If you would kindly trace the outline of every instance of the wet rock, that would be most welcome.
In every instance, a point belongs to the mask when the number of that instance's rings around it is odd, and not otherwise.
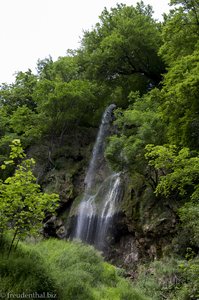
[[[56,217],[54,216],[50,217],[44,224],[43,229],[43,233],[45,237],[55,237],[57,236],[56,231]]]
[[[64,238],[66,235],[66,231],[64,225],[63,225],[59,227],[56,231],[57,236],[60,238]]]
[[[128,236],[122,236],[120,240],[113,246],[111,254],[109,258],[109,260],[110,260],[118,266],[127,269],[131,269],[136,265],[139,260],[139,249],[138,249],[135,237],[131,235],[126,235]]]

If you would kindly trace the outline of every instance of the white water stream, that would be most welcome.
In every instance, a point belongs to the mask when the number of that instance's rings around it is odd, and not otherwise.
[[[116,106],[112,104],[105,110],[94,147],[85,180],[85,188],[84,195],[79,205],[77,219],[73,236],[73,238],[79,239],[88,243],[93,244],[100,249],[104,247],[106,238],[112,223],[113,217],[116,211],[117,204],[120,198],[121,192],[121,184],[120,173],[113,173],[106,165],[104,158],[105,139],[109,134],[113,116],[113,111]],[[99,174],[103,172],[103,175]]]

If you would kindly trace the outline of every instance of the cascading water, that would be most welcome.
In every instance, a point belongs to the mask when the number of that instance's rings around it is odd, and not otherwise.
[[[95,240],[95,244],[97,248],[101,249],[105,246],[106,238],[112,222],[112,219],[116,211],[117,206],[117,202],[119,201],[121,193],[121,184],[120,173],[116,173],[116,174],[111,175],[109,179],[109,187],[106,194],[104,196],[104,201],[102,201],[102,203],[101,207],[97,221],[96,232]]]
[[[103,115],[100,127],[98,132],[96,141],[92,152],[92,156],[90,161],[88,170],[85,179],[85,194],[88,194],[92,192],[92,189],[95,189],[98,184],[99,179],[97,179],[97,175],[99,174],[98,170],[104,167],[104,156],[105,140],[106,138],[109,134],[110,126],[110,122],[111,122],[113,117],[112,114],[113,110],[117,107],[113,104],[111,104],[105,111]]]
[[[113,117],[112,113],[116,106],[112,103],[104,112],[101,123],[93,150],[87,173],[85,179],[85,189],[83,197],[78,208],[77,219],[73,234],[73,238],[80,239],[88,243],[93,244],[98,248],[101,249],[105,246],[105,240],[110,229],[114,214],[115,214],[117,205],[116,205],[120,198],[121,194],[121,181],[119,173],[113,173],[108,167],[104,158],[105,139],[110,133],[110,128]]]

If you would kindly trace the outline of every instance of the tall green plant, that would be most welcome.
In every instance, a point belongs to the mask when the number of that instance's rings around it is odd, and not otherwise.
[[[41,193],[40,186],[36,183],[36,179],[32,172],[35,163],[33,159],[26,159],[26,155],[24,153],[19,140],[14,140],[11,146],[11,150],[9,160],[4,162],[0,169],[5,169],[8,164],[13,164],[20,159],[22,159],[20,163],[18,163],[14,174],[5,180],[0,182],[0,229],[2,234],[6,230],[13,232],[13,238],[10,250],[11,249],[17,237],[20,239],[25,237],[28,235],[36,235],[42,228],[42,223],[46,212],[54,213],[58,203],[59,198],[57,194],[51,194]]]

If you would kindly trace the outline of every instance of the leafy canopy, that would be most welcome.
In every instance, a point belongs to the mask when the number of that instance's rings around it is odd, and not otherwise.
[[[160,27],[152,18],[152,10],[150,6],[145,6],[142,2],[135,7],[121,4],[109,11],[105,8],[99,18],[100,20],[91,31],[85,31],[82,41],[82,47],[77,51],[80,68],[87,78],[92,80],[103,81],[114,88],[121,89],[120,97],[123,97],[123,101],[127,100],[126,98],[131,90],[135,90],[145,91],[149,83],[158,84],[161,78],[161,74],[164,70],[164,66],[160,58],[157,54],[159,48],[161,44]]]

